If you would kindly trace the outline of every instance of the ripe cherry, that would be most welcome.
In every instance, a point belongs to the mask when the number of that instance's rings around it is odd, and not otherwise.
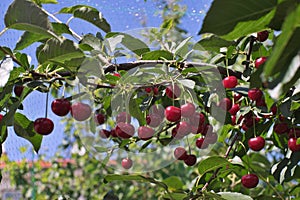
[[[174,151],[174,155],[175,159],[180,160],[184,160],[188,158],[187,153],[187,151],[182,147],[177,147]]]
[[[219,105],[218,105],[221,109],[226,110],[227,110],[227,111],[231,109],[232,105],[232,103],[230,99],[228,98],[223,98],[219,103]]]
[[[300,129],[298,128],[292,128],[289,130],[288,137],[290,138],[294,137],[299,138],[300,136]]]
[[[120,78],[121,77],[120,73],[116,72],[115,73],[114,71],[113,76],[119,77]]]
[[[20,85],[15,85],[14,90],[15,95],[19,97],[21,96],[24,88],[24,86]]]
[[[39,118],[34,121],[34,130],[39,134],[44,135],[48,135],[52,132],[54,128],[54,124],[51,119],[47,118]]]
[[[128,123],[120,122],[118,122],[116,128],[116,132],[117,136],[123,139],[127,139],[133,136],[135,132],[135,129],[133,125]]]
[[[68,114],[71,108],[71,104],[67,99],[61,98],[63,99],[55,99],[51,104],[51,108],[52,112],[59,116],[64,116]]]
[[[274,105],[271,106],[270,111],[274,114],[272,115],[276,115],[277,111],[277,107],[275,103]]]
[[[225,89],[226,88],[235,88],[237,86],[238,82],[236,77],[234,76],[229,76],[225,78],[224,78],[222,82]]]
[[[266,107],[267,106],[264,98],[261,98],[257,100],[255,104],[257,105],[255,106],[262,107]]]
[[[265,31],[258,32],[257,34],[257,38],[256,39],[261,42],[263,42],[267,40],[269,35],[269,32],[265,30]]]
[[[256,59],[254,63],[255,64],[255,68],[259,68],[259,66],[263,64],[263,62],[264,64],[267,59],[266,57],[261,57],[257,59]]]
[[[244,187],[249,188],[253,188],[257,186],[259,181],[258,177],[256,176],[258,175],[252,174],[249,174],[242,176],[241,182]]]
[[[235,93],[234,96],[234,102],[235,102],[239,101],[242,97],[242,95],[238,93]]]
[[[106,119],[105,115],[101,113],[99,113],[95,115],[95,121],[97,125],[101,125],[104,124],[104,123]]]
[[[211,132],[205,135],[205,142],[209,144],[213,144],[217,142],[218,138],[218,137],[217,133],[213,132]]]
[[[195,105],[191,103],[187,103],[181,106],[181,115],[184,117],[190,117],[194,115],[196,108],[195,110]]]
[[[0,115],[0,124],[4,116],[1,114]]]
[[[256,101],[262,98],[263,94],[263,93],[260,89],[256,88],[252,88],[254,89],[249,89],[248,92],[248,96],[251,100]]]
[[[116,121],[117,123],[122,122],[132,123],[131,122],[131,115],[125,112],[120,112],[116,117]]]
[[[180,136],[185,136],[189,134],[191,131],[191,126],[188,122],[184,121],[182,121],[178,123],[177,126],[177,134],[182,135]]]
[[[196,140],[196,144],[197,148],[202,149],[206,149],[207,148],[209,144],[205,141],[205,138],[201,138],[203,137],[199,138]]]
[[[264,148],[265,144],[265,139],[263,137],[259,136],[258,136],[254,138],[250,138],[248,141],[248,144],[249,148],[255,151],[259,151]]]
[[[190,123],[195,126],[197,127],[202,126],[205,122],[205,115],[203,113],[195,112],[197,113],[193,113],[195,114],[189,118]]]
[[[155,132],[152,128],[146,126],[142,126],[138,128],[138,137],[142,140],[148,140],[152,138]]]
[[[105,129],[101,129],[99,132],[100,137],[104,139],[108,138],[111,134],[111,131]]]
[[[299,151],[300,151],[300,144],[297,144],[297,138],[293,137],[291,138],[289,138],[288,142],[288,146],[290,150],[294,152]]]
[[[174,84],[172,85],[167,86],[166,91],[165,89],[166,94],[169,98],[174,99],[178,98],[181,94],[181,90],[178,85]]]
[[[288,132],[289,131],[288,124],[283,122],[279,123],[278,123],[274,125],[274,132],[278,134],[283,134]]]
[[[154,128],[159,126],[161,123],[163,119],[162,118],[160,115],[156,114],[152,113],[154,114],[150,114],[146,116],[146,120],[147,124],[148,125]]]
[[[133,163],[133,161],[129,158],[124,158],[123,160],[122,158],[121,164],[124,169],[130,169],[132,167]]]
[[[151,93],[152,92],[152,88],[150,87],[148,87],[144,89],[146,93]]]
[[[185,159],[184,158],[184,163],[188,166],[192,166],[196,164],[197,158],[195,155],[191,154],[186,156],[188,157]]]
[[[229,113],[232,115],[236,115],[236,114],[240,109],[239,104],[235,104],[230,108]]]
[[[88,119],[91,115],[92,111],[91,107],[87,104],[79,102],[75,102],[77,103],[72,104],[71,109],[71,114],[75,120],[80,121],[84,121]]]
[[[168,106],[165,110],[165,116],[168,121],[172,122],[176,122],[180,120],[181,116],[181,109],[177,107],[173,106]]]

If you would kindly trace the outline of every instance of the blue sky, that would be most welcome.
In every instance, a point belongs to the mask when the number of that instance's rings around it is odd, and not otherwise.
[[[94,7],[101,11],[111,26],[113,31],[126,31],[138,28],[142,28],[141,20],[146,20],[146,26],[151,27],[158,27],[162,20],[156,15],[159,7],[158,0],[148,0],[145,4],[144,0],[118,0],[114,1],[110,0],[58,0],[59,4],[55,5],[46,5],[45,9],[52,13],[59,11],[62,7],[66,7],[78,4],[86,4]],[[181,4],[187,5],[187,13],[182,22],[181,27],[189,32],[191,36],[197,37],[197,33],[200,29],[204,17],[206,12],[209,8],[211,0],[182,0]],[[6,151],[10,159],[15,160],[19,160],[23,158],[32,158],[32,154],[31,147],[28,142],[19,138],[14,134],[11,128],[5,146]],[[62,131],[64,127],[59,121],[58,117],[49,112],[49,117],[55,121],[55,128],[54,133],[46,137],[44,137],[40,153],[45,154],[49,157],[54,155],[56,147],[60,144],[63,135]],[[37,92],[28,96],[28,98],[24,103],[25,110],[23,112],[28,118],[33,120],[38,117],[42,117],[44,114],[46,94],[37,93]],[[13,49],[15,44],[20,36],[20,32],[10,30],[0,37],[0,46],[7,46]],[[69,25],[79,34],[94,33],[98,31],[95,27],[84,22],[80,21],[75,21]],[[7,9],[12,0],[0,0],[0,30],[4,29],[4,16]],[[24,52],[33,56],[32,63],[36,62],[34,55],[36,44],[31,47],[24,50]],[[23,146],[29,147],[24,153],[20,153],[19,149]],[[68,18],[58,15],[58,17],[63,21]],[[49,101],[50,106],[51,101]]]

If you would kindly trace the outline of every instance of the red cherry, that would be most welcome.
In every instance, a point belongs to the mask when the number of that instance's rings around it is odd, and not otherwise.
[[[227,111],[231,109],[232,105],[232,103],[230,99],[228,98],[223,98],[219,103],[219,105],[218,105],[221,109],[226,110],[227,110]]]
[[[264,98],[261,98],[256,101],[256,106],[262,107],[266,107],[267,106]]]
[[[263,64],[263,62],[264,64],[267,59],[266,57],[261,57],[257,59],[256,59],[254,63],[255,64],[255,68],[259,68],[259,66]]]
[[[236,125],[236,115],[232,115],[231,118],[232,123],[230,124],[235,125]]]
[[[168,106],[165,110],[165,116],[168,121],[172,122],[176,122],[180,120],[181,116],[181,109],[177,107],[173,106]]]
[[[191,131],[191,126],[188,122],[184,121],[182,121],[178,123],[176,127],[177,127],[177,134],[182,135],[180,136],[185,136],[189,134]]]
[[[156,87],[152,88],[152,90],[154,95],[158,95],[159,93],[159,89]]]
[[[181,90],[178,85],[174,84],[175,85],[171,85],[167,86],[166,90],[165,91],[167,96],[172,99],[175,99],[179,97],[181,93]]]
[[[124,169],[130,169],[132,167],[133,163],[133,161],[129,158],[124,158],[123,160],[122,158],[121,164]]]
[[[155,128],[156,127],[158,127],[161,123],[163,119],[162,119],[160,115],[156,114],[150,114],[148,115],[147,115],[146,119],[147,125],[148,125]]]
[[[116,129],[114,127],[113,130],[112,128],[110,132],[112,133],[110,133],[113,138],[114,137],[118,137],[117,132],[116,134]]]
[[[202,113],[201,113],[195,112],[197,113],[193,113],[195,114],[189,118],[190,123],[195,126],[197,127],[202,126],[205,122],[205,115]]]
[[[115,73],[114,71],[113,76],[119,77],[120,78],[121,77],[120,73],[116,72]]]
[[[300,137],[300,129],[298,128],[291,128],[289,131],[288,136],[289,138],[296,137],[296,138]]]
[[[146,126],[142,126],[138,128],[138,137],[142,140],[148,140],[152,138],[155,132],[152,128]]]
[[[123,112],[119,113],[116,117],[116,121],[117,123],[122,122],[132,123],[131,122],[131,115],[125,112]]]
[[[293,137],[294,138],[289,138],[288,142],[288,146],[290,150],[294,152],[299,151],[300,151],[300,144],[297,144],[297,138]]]
[[[135,132],[135,129],[133,125],[128,123],[120,122],[118,122],[116,128],[116,132],[117,136],[123,139],[127,139],[133,136]]]
[[[152,88],[150,87],[148,87],[144,89],[146,93],[151,93],[152,92]]]
[[[265,144],[265,139],[263,137],[259,136],[258,136],[254,138],[250,138],[248,141],[248,144],[249,148],[255,151],[259,151],[264,148]]]
[[[67,99],[61,98],[63,99],[55,99],[51,104],[51,108],[52,112],[59,116],[64,116],[68,114],[71,108],[71,104]]]
[[[39,118],[34,121],[34,130],[39,134],[44,135],[48,135],[52,132],[54,128],[54,124],[51,119],[47,118]]]
[[[192,166],[196,164],[197,159],[195,155],[191,154],[186,156],[188,157],[185,159],[184,158],[184,163],[188,166]]]
[[[225,89],[226,88],[235,88],[237,86],[238,82],[236,77],[234,76],[229,76],[225,78],[224,78],[222,82]]]
[[[177,126],[173,128],[171,133],[173,138],[177,139],[181,139],[186,135],[182,135],[178,134],[177,130],[178,132],[178,130]]]
[[[100,137],[105,139],[109,137],[111,135],[111,131],[103,129],[99,131],[99,133]]]
[[[274,116],[275,114],[276,116],[277,111],[277,107],[275,103],[274,105],[272,105],[270,109]]]
[[[269,32],[265,30],[265,31],[258,32],[257,34],[257,38],[256,39],[261,42],[263,42],[267,40],[269,35]]]
[[[184,160],[188,158],[187,153],[187,151],[182,147],[177,147],[174,151],[174,155],[175,159],[180,160]]]
[[[234,96],[234,102],[236,102],[242,98],[242,95],[238,93],[235,93]]]
[[[202,132],[201,131],[202,135],[206,136],[207,134],[211,134],[213,131],[213,126],[209,124],[206,124],[204,127],[203,131]]]
[[[236,115],[236,114],[240,109],[239,104],[235,104],[230,108],[229,113],[232,115]]]
[[[206,142],[204,138],[199,138],[196,140],[196,144],[197,148],[202,149],[206,149],[207,148],[209,144]]]
[[[263,94],[263,93],[260,89],[256,88],[252,88],[254,89],[249,89],[248,92],[248,96],[251,100],[256,101],[262,98]]]
[[[95,115],[95,121],[97,125],[101,125],[104,124],[104,123],[106,119],[105,115],[101,113],[99,113]]]
[[[196,109],[194,104],[190,103],[187,103],[181,106],[181,115],[184,117],[190,117],[194,115],[195,111],[195,109]]]
[[[15,85],[14,90],[15,95],[19,97],[21,96],[24,88],[24,86],[20,85]]]
[[[72,104],[71,109],[71,114],[75,120],[80,121],[84,121],[88,119],[91,115],[92,111],[91,107],[87,104],[79,102],[75,102],[77,103]]]
[[[217,133],[213,132],[209,132],[211,133],[205,135],[205,142],[209,144],[213,144],[217,142],[218,138],[218,137]]]
[[[274,132],[278,134],[283,134],[288,132],[289,131],[288,124],[283,122],[282,123],[278,123],[274,125]]]
[[[258,177],[256,176],[258,175],[252,174],[248,174],[243,176],[242,177],[241,181],[243,186],[247,188],[252,188],[256,187],[259,181]]]
[[[149,113],[152,114],[156,114],[160,116],[162,117],[160,118],[164,118],[165,117],[164,113],[165,115],[165,110],[163,106],[154,104],[154,106],[153,104],[149,110]]]
[[[3,115],[1,113],[0,116],[0,124],[2,120],[3,119]]]

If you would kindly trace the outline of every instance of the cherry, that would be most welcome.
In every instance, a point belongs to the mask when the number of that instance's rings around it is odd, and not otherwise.
[[[184,158],[184,163],[188,166],[192,166],[196,164],[197,158],[195,155],[191,154],[186,156],[188,157],[185,159]]]
[[[165,110],[165,116],[168,121],[172,122],[176,122],[180,120],[181,116],[181,109],[177,107],[173,106],[168,106]]]
[[[259,68],[259,66],[263,64],[263,62],[264,64],[267,59],[266,57],[261,57],[257,59],[256,59],[254,63],[255,64],[255,68]]]
[[[24,88],[24,86],[20,85],[15,85],[14,90],[15,95],[19,97],[21,96]]]
[[[265,31],[258,32],[257,34],[257,38],[256,39],[261,42],[263,42],[267,40],[269,35],[269,32],[265,30]]]
[[[266,107],[267,106],[264,98],[261,98],[256,101],[256,106],[262,107]]]
[[[175,159],[180,160],[184,160],[188,158],[187,151],[182,147],[177,147],[174,151],[174,155]]]
[[[206,124],[204,127],[203,131],[202,132],[201,131],[202,135],[206,136],[207,134],[211,134],[213,131],[213,126],[209,124]]]
[[[231,109],[232,105],[232,103],[230,99],[228,98],[223,98],[219,103],[219,105],[218,105],[221,109],[226,110],[227,110],[227,111]]]
[[[190,123],[193,125],[198,127],[203,125],[205,122],[205,115],[202,113],[195,112],[193,116],[189,118]]]
[[[104,124],[104,123],[106,119],[105,115],[101,113],[99,113],[95,115],[95,123],[96,121],[97,125],[101,125]]]
[[[130,169],[132,167],[133,163],[133,161],[129,158],[124,158],[123,160],[122,158],[121,164],[124,169]]]
[[[173,128],[171,133],[173,138],[177,139],[181,139],[186,135],[182,135],[178,134],[178,133],[177,130],[178,132],[178,127],[177,126]]]
[[[232,123],[230,124],[235,125],[236,125],[236,115],[232,115],[231,117],[231,121]]]
[[[87,104],[79,102],[75,102],[77,103],[72,104],[71,109],[71,114],[75,120],[80,121],[84,121],[88,119],[91,115],[92,111],[91,107]]]
[[[256,88],[252,88],[254,89],[249,89],[248,92],[248,96],[251,100],[256,101],[262,98],[263,94],[263,93],[260,89]]]
[[[163,119],[162,119],[160,115],[156,114],[150,114],[146,116],[146,120],[147,124],[148,125],[155,128],[156,127],[158,127],[161,123]]]
[[[226,88],[235,88],[237,86],[238,82],[236,77],[234,76],[229,76],[225,78],[224,78],[222,82],[225,89]]]
[[[44,135],[48,135],[52,132],[54,128],[54,124],[51,119],[47,118],[39,118],[34,121],[34,130],[39,134]]]
[[[116,121],[117,123],[122,122],[132,123],[131,122],[131,115],[125,112],[123,112],[119,113],[116,117]]]
[[[59,116],[64,116],[68,114],[71,108],[71,103],[66,99],[62,98],[60,99],[55,99],[51,104],[51,108],[52,112]]]
[[[144,89],[146,93],[151,93],[152,92],[152,88],[150,87],[148,87]]]
[[[187,135],[191,132],[191,126],[188,122],[184,121],[182,121],[178,123],[176,127],[177,127],[177,134],[182,136],[186,136]]]
[[[291,128],[289,131],[288,136],[289,138],[296,137],[296,138],[300,137],[300,129],[298,128]]]
[[[235,93],[234,96],[234,102],[236,102],[242,98],[242,95],[238,93]]]
[[[116,132],[117,136],[123,139],[127,139],[133,136],[135,132],[135,130],[134,126],[128,123],[120,122],[118,122],[116,128]]]
[[[278,123],[274,125],[274,132],[278,134],[283,134],[288,132],[289,131],[288,124],[283,122],[282,123]]]
[[[190,103],[187,103],[181,106],[181,115],[184,117],[190,117],[194,115],[196,109],[194,104]]]
[[[152,88],[152,90],[154,95],[158,95],[159,94],[159,90],[158,87],[156,87]]]
[[[240,109],[239,104],[235,104],[230,108],[229,113],[232,115],[236,115],[236,114]]]
[[[114,128],[112,129],[111,129],[110,133],[112,137],[118,137],[117,132],[116,134],[116,129]]]
[[[150,114],[156,114],[160,116],[162,117],[160,118],[164,118],[164,114],[165,110],[162,106],[154,104],[155,105],[152,105],[149,111]]]
[[[174,84],[175,85],[171,85],[167,86],[166,90],[165,91],[167,96],[172,99],[175,99],[179,97],[181,93],[181,90],[178,85]]]
[[[252,174],[249,174],[242,176],[241,182],[244,187],[248,188],[252,188],[256,187],[259,181],[259,180],[257,176],[258,175]]]
[[[152,128],[146,126],[142,126],[138,128],[138,137],[142,140],[148,140],[152,138],[155,132]]]
[[[277,107],[275,103],[274,105],[272,105],[270,109],[274,116],[277,112]]]
[[[217,142],[218,137],[217,133],[213,132],[209,132],[211,133],[205,135],[205,142],[209,144],[213,144]]]
[[[116,72],[115,73],[114,71],[113,76],[119,77],[120,78],[121,77],[120,73]]]
[[[105,139],[109,137],[111,135],[111,131],[103,129],[102,128],[99,132],[100,137]]]
[[[289,138],[288,142],[288,146],[290,150],[294,152],[299,151],[300,151],[300,144],[297,144],[297,138],[293,137],[291,138]]]
[[[0,116],[0,124],[2,120],[3,119],[3,115],[1,113]]]
[[[196,144],[197,148],[202,149],[206,149],[208,146],[208,144],[205,140],[205,138],[199,138],[196,140]]]
[[[259,136],[258,136],[254,138],[250,138],[248,141],[248,144],[249,148],[255,151],[259,151],[264,148],[265,144],[265,139],[263,137]]]

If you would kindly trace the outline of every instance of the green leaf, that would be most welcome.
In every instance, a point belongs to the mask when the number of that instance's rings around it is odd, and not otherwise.
[[[289,66],[291,62],[298,52],[300,47],[300,37],[299,39],[300,31],[300,5],[298,5],[297,9],[293,12],[289,14],[286,18],[282,28],[282,33],[279,35],[272,52],[271,55],[266,62],[264,68],[264,72],[265,78],[271,77],[278,73],[285,74],[287,71],[287,66]]]
[[[210,171],[212,171],[224,166],[231,165],[231,163],[226,159],[222,157],[218,156],[212,156],[199,162],[198,166],[198,170],[201,175],[202,175]]]
[[[102,43],[100,39],[91,34],[86,34],[86,36],[85,34],[80,42],[80,44],[85,44],[89,46],[94,50],[97,50],[102,51],[102,47],[101,43]]]
[[[29,141],[33,146],[35,151],[38,153],[39,150],[41,145],[42,139],[43,138],[42,135],[38,134],[34,131],[34,126],[33,122],[28,119],[27,117],[20,113],[15,113],[14,118],[14,130],[17,135]]]
[[[143,101],[143,99],[141,98],[130,98],[129,103],[129,111],[132,116],[138,120],[140,125],[142,125],[146,124],[146,120],[139,106]]]
[[[104,177],[104,182],[121,181],[135,181],[144,182],[148,182],[148,180],[144,177],[140,175],[123,175],[113,174],[109,174]]]
[[[34,2],[39,5],[44,4],[57,4],[58,3],[57,0],[31,0]]]
[[[187,55],[189,55],[190,50],[189,49],[189,43],[188,43],[192,37],[189,37],[184,40],[176,47],[174,55],[175,53],[176,57],[177,55],[181,57],[182,58],[186,59]]]
[[[109,43],[114,43],[114,46],[116,46],[116,42],[110,41],[110,40],[114,38],[119,42],[125,46],[127,48],[136,54],[136,55],[141,56],[146,53],[150,51],[149,47],[142,41],[139,39],[132,36],[128,34],[116,32],[111,32],[106,35],[107,40],[108,38]]]
[[[106,32],[110,32],[111,30],[111,28],[109,24],[99,11],[95,8],[89,6],[83,5],[77,5],[75,6],[63,8],[58,12],[63,13],[73,14],[74,17],[82,19],[89,22]]]
[[[165,60],[163,59],[168,60],[172,60],[174,59],[174,55],[171,52],[163,50],[157,50],[149,52],[148,52],[142,55],[142,60]]]
[[[22,50],[27,47],[36,42],[49,38],[49,37],[50,36],[36,33],[34,33],[26,31],[20,38],[16,44],[15,49],[16,50]]]
[[[66,39],[61,42],[55,39],[49,39],[46,43],[38,53],[38,60],[40,64],[51,62],[63,63],[67,61],[78,58],[83,58],[84,54],[73,41]],[[80,64],[82,63],[78,63],[78,67]]]
[[[167,178],[162,181],[164,183],[168,186],[169,189],[173,190],[177,190],[182,189],[182,188],[184,185],[180,179],[179,177],[175,176],[171,176]]]
[[[224,47],[228,47],[236,44],[236,43],[232,41],[228,41],[219,37],[215,35],[212,35],[212,36],[205,38],[202,39],[195,44],[194,49],[198,50],[202,50],[204,47],[204,49],[209,51],[220,52],[220,48]]]
[[[9,7],[6,14],[5,15],[5,19],[4,19],[6,27],[13,29],[23,30],[26,31],[40,34],[45,35],[52,37],[57,37],[54,33],[50,22],[48,18],[48,15],[39,7],[34,3],[27,0],[15,0]]]
[[[240,193],[232,192],[220,192],[216,194],[222,195],[221,196],[222,198],[228,200],[236,199],[239,200],[253,200],[253,198],[251,198],[251,197]]]
[[[199,34],[207,33],[211,33],[222,36],[229,34],[226,39],[234,39],[251,33],[257,30],[260,30],[265,28],[272,16],[265,17],[277,6],[277,0],[262,1],[252,0],[248,0],[246,4],[244,0],[229,0],[225,1],[221,0],[214,0],[212,5],[205,18],[201,29]],[[247,22],[250,21],[249,26],[242,22]],[[237,26],[239,28],[232,33],[231,33]],[[243,31],[241,33],[237,33],[237,30]],[[243,26],[246,30],[240,30]]]
[[[291,111],[296,110],[300,108],[300,100],[296,101],[292,101],[291,107]]]

